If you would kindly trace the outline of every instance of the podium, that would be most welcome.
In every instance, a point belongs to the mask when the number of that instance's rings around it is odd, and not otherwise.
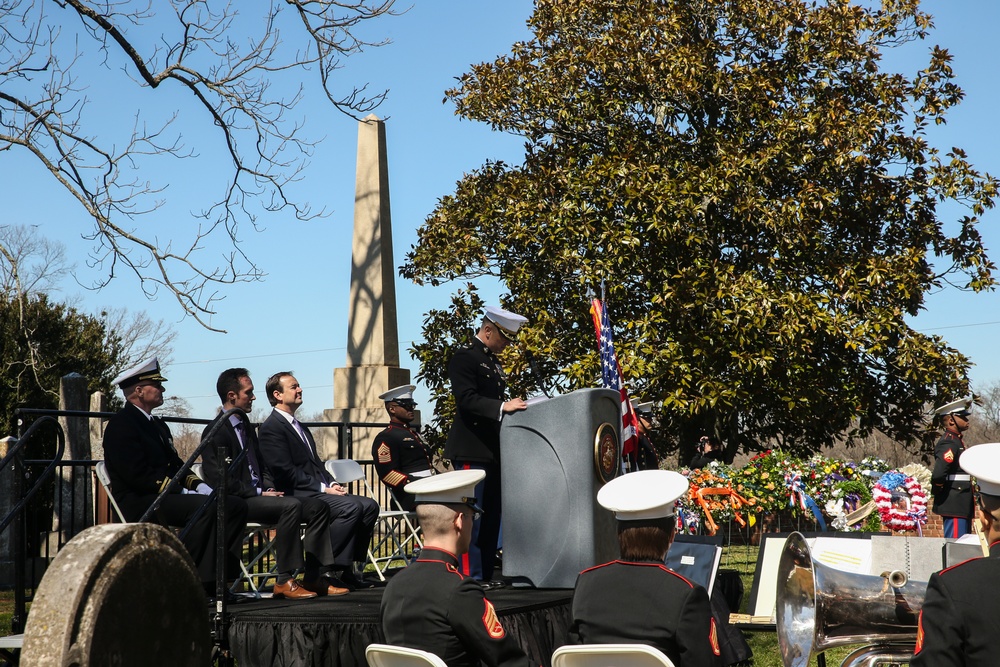
[[[596,493],[606,483],[621,473],[621,400],[618,392],[610,389],[582,389],[530,404],[527,410],[503,416],[500,433],[503,519],[503,576],[512,578],[515,585],[529,584],[541,588],[574,588],[578,573],[586,568],[618,558],[617,528],[613,514],[596,504]]]

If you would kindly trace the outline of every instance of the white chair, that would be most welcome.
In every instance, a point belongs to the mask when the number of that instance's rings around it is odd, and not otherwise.
[[[415,513],[403,511],[390,492],[389,496],[391,509],[380,509],[379,521],[383,526],[378,541],[368,549],[368,557],[380,580],[385,581],[385,573],[394,561],[402,560],[404,565],[409,563],[408,549],[423,547],[415,521]],[[363,484],[367,497],[375,499],[375,495],[369,483],[364,470],[358,462],[352,459],[332,459],[325,462],[326,469],[338,484],[345,486],[358,480]]]
[[[276,577],[277,562],[274,556],[274,544],[271,538],[271,533],[276,527],[272,525],[266,525],[254,522],[247,522],[246,527],[247,531],[243,543],[240,560],[241,575],[236,579],[229,591],[235,593],[242,583],[246,582],[255,599],[261,597],[260,589],[267,579]],[[193,463],[190,470],[201,480],[208,483],[203,474],[203,463]]]
[[[593,644],[589,645],[569,645],[558,648],[552,655],[552,667],[674,667],[674,663],[669,658],[656,648],[640,644]]]
[[[0,662],[6,661],[13,665],[17,665],[20,652],[23,647],[24,639],[24,633],[0,637]]]
[[[112,507],[118,519],[122,523],[127,523],[125,518],[112,493],[110,477],[104,460],[100,460],[96,462],[94,470],[97,478],[99,482],[104,489]]]
[[[446,663],[435,654],[421,650],[383,644],[371,644],[366,649],[365,655],[369,667],[447,667]]]

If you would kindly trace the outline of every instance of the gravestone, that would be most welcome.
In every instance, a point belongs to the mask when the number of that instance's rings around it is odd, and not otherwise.
[[[52,530],[48,537],[49,544],[46,553],[56,553],[60,545],[68,541],[81,530],[93,524],[92,477],[88,468],[84,467],[63,466],[57,470]],[[59,423],[65,435],[65,446],[62,459],[66,461],[88,460],[91,455],[91,444],[88,418],[59,416]],[[90,399],[87,391],[88,379],[76,372],[60,377],[59,409],[66,411],[87,411]]]
[[[179,540],[168,529],[149,523],[95,525],[78,534],[59,552],[40,583],[27,619],[21,664],[36,667],[95,667],[99,665],[140,665],[150,667],[211,664],[210,626],[205,596],[191,558]]]

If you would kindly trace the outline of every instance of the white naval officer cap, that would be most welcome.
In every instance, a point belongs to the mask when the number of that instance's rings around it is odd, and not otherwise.
[[[982,494],[1000,497],[1000,443],[985,443],[968,448],[960,455],[959,462],[961,468],[975,478]]]
[[[933,411],[936,416],[955,414],[961,416],[968,416],[972,401],[972,398],[962,398],[938,407]]]
[[[674,516],[675,501],[687,492],[689,485],[688,480],[678,472],[663,470],[645,470],[622,475],[609,482],[597,492],[597,500],[600,505],[615,513],[616,519],[622,521],[656,519]]]
[[[401,399],[408,399],[412,400],[413,396],[412,393],[415,389],[415,385],[410,384],[408,385],[404,385],[393,388],[379,395],[379,399],[387,403]]]
[[[462,504],[470,506],[476,511],[480,511],[475,493],[475,486],[487,476],[485,470],[472,470],[451,471],[419,479],[409,483],[404,488],[405,492],[414,495],[414,502],[418,504]]]
[[[498,307],[488,305],[485,309],[485,317],[499,328],[504,335],[509,338],[513,338],[517,333],[520,326],[528,321],[525,317]]]
[[[154,356],[141,362],[119,374],[111,383],[117,385],[123,390],[135,385],[143,381],[165,382],[167,379],[160,374],[160,366],[157,357]]]

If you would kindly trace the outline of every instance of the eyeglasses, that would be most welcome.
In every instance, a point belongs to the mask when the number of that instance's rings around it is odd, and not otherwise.
[[[417,403],[415,401],[403,399],[394,401],[398,406],[408,411],[412,411],[416,407]]]
[[[463,497],[461,504],[470,509],[472,513],[472,517],[473,521],[479,520],[483,514],[483,510],[478,503],[478,499],[475,497]]]

